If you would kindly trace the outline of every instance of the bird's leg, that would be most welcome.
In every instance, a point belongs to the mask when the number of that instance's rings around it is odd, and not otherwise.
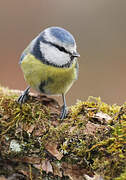
[[[66,119],[66,117],[68,113],[66,102],[65,96],[66,95],[62,94],[63,102],[64,103],[62,107],[60,118],[62,121],[65,117]]]
[[[24,103],[24,101],[25,103],[28,98],[30,86],[28,86],[18,99],[19,100],[17,100],[20,105]]]

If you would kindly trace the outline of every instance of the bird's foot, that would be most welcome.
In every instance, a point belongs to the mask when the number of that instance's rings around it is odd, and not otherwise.
[[[29,96],[29,91],[30,87],[28,87],[22,94],[18,99],[19,100],[17,100],[20,105],[23,105],[21,104],[25,103]]]
[[[68,113],[68,109],[66,105],[63,105],[61,111],[60,119],[63,120],[65,117],[66,119],[66,117]]]

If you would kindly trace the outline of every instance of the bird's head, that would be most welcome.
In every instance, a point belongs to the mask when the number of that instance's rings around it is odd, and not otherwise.
[[[34,44],[33,53],[34,55],[38,54],[37,50],[38,51],[40,51],[39,53],[41,56],[41,60],[43,60],[48,63],[46,64],[51,64],[55,66],[63,67],[70,66],[75,58],[80,56],[77,52],[76,47],[76,43],[74,38],[71,33],[64,29],[59,27],[49,27],[40,33],[39,36],[38,35]]]

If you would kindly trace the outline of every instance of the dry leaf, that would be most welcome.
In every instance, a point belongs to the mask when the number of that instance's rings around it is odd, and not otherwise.
[[[33,125],[32,123],[29,127],[29,125],[25,125],[23,128],[26,132],[31,134],[33,131],[35,127],[34,123]]]
[[[46,172],[47,173],[51,172],[52,173],[53,173],[53,169],[51,164],[49,160],[45,159],[47,160],[41,160],[43,161],[39,164],[34,164],[34,167],[40,170],[42,170]]]
[[[56,176],[62,177],[62,171],[59,169],[61,169],[61,165],[60,164],[56,164],[52,162],[51,165],[52,163],[54,173],[52,173]]]
[[[43,160],[42,162],[42,166],[41,166],[43,171],[45,171],[46,173],[50,173],[49,172],[53,173],[52,165],[51,164],[49,160]]]
[[[97,112],[94,116],[93,118],[97,119],[98,122],[100,122],[100,124],[106,124],[108,121],[112,119],[108,114],[101,112]]]
[[[57,150],[57,144],[52,143],[48,143],[45,147],[47,151],[59,160],[61,160],[62,156],[63,157],[62,153]]]
[[[29,130],[28,128],[27,133],[32,133],[35,127],[35,125],[31,124],[33,125],[30,125]]]
[[[69,177],[70,179],[71,180],[84,180],[84,175],[87,174],[87,170],[83,168],[82,170],[78,165],[74,165],[65,163],[62,164],[63,173],[64,175]]]
[[[84,133],[90,135],[95,135],[97,131],[101,131],[106,127],[103,125],[95,124],[89,121],[88,120],[88,124],[87,122],[84,132]]]

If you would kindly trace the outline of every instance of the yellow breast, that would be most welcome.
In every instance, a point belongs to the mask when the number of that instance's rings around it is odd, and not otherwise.
[[[44,64],[39,60],[36,59],[33,55],[29,54],[27,55],[26,55],[21,63],[21,67],[24,74],[25,79],[28,84],[33,88],[40,92],[47,94],[59,94],[66,93],[72,85],[73,83],[77,78],[77,66],[78,66],[77,62],[74,62],[71,67],[67,68],[60,68],[45,64]]]

